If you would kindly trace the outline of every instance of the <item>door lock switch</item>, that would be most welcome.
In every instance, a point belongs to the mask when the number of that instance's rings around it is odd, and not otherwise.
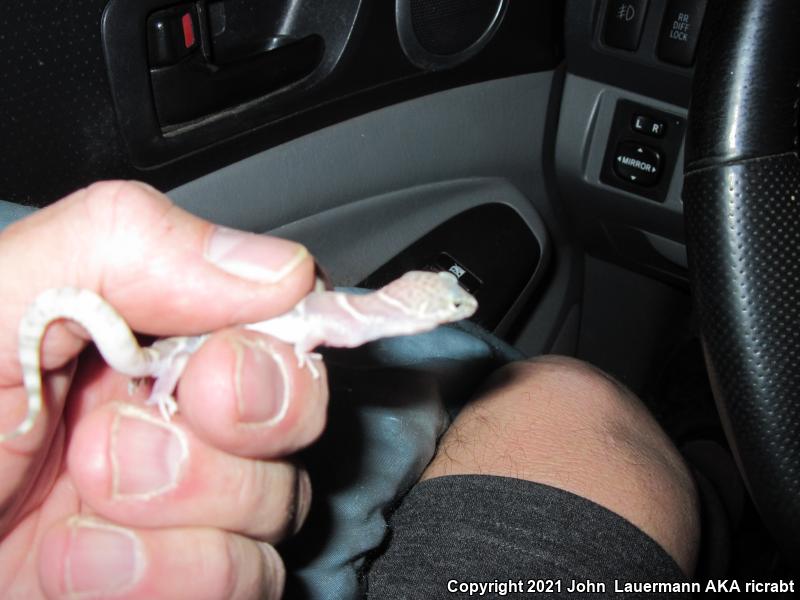
[[[469,270],[455,259],[448,252],[442,252],[431,261],[430,270],[437,271],[446,271],[454,275],[457,279],[459,284],[468,292],[473,294],[477,292],[482,285],[482,281]]]
[[[186,4],[155,12],[147,18],[147,41],[149,65],[151,69],[175,64],[196,50],[199,46],[196,23],[197,24],[196,10],[194,4]]]

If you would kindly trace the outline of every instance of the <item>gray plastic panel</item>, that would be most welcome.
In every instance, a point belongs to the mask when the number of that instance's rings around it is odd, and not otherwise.
[[[398,190],[438,181],[478,177],[504,177],[516,185],[530,200],[540,199],[542,214],[553,214],[545,198],[541,157],[553,73],[545,72],[471,85],[401,103],[332,126],[251,157],[179,187],[169,194],[178,204],[210,220],[253,231],[265,231],[337,206]]]
[[[657,55],[657,48],[668,0],[649,0],[645,22],[638,50],[630,51],[610,47],[603,42],[602,32],[608,0],[567,0],[565,10],[565,50],[570,71],[577,75],[602,80],[614,85],[669,102],[688,106],[693,69],[676,66],[660,60]]]
[[[401,103],[331,126],[254,156],[173,190],[170,195],[178,204],[207,219],[230,226],[260,232],[274,230],[307,242],[338,283],[355,283],[390,256],[460,210],[481,202],[508,201],[531,223],[532,208],[540,215],[552,243],[554,263],[545,291],[537,295],[536,307],[528,321],[517,326],[517,346],[530,355],[548,350],[570,308],[575,302],[575,254],[564,225],[562,211],[552,196],[553,174],[545,169],[546,155],[552,152],[552,117],[557,110],[558,95],[553,93],[554,72],[545,72],[491,81],[458,88]]]
[[[686,109],[601,83],[568,74],[565,79],[559,126],[556,143],[556,173],[561,193],[579,219],[600,219],[626,225],[657,236],[648,238],[651,242],[658,238],[679,243],[684,241],[681,192],[683,180],[683,145],[677,157],[677,166],[671,174],[669,189],[666,200],[660,203],[608,185],[599,180],[616,104],[619,99],[626,99],[685,118],[687,114]],[[676,265],[685,266],[679,258],[681,250],[674,245],[654,244],[654,249]]]
[[[346,205],[295,222],[271,231],[272,234],[298,241],[307,245],[336,284],[351,286],[365,278],[418,239],[448,219],[470,208],[489,202],[498,202],[511,206],[524,220],[538,241],[541,251],[541,257],[526,287],[495,330],[498,335],[507,335],[509,327],[539,283],[548,265],[551,251],[547,232],[543,222],[528,200],[512,185],[501,179],[475,179],[438,183],[400,191]],[[501,236],[503,232],[491,229],[491,223],[487,223],[487,235]],[[362,232],[355,241],[352,236],[353,231]],[[508,248],[510,254],[515,248]]]
[[[658,203],[600,182],[600,173],[616,104],[619,99],[627,99],[683,117],[687,115],[686,109],[602,83],[567,74],[565,81],[556,149],[558,181],[563,185],[570,183],[580,184],[604,195],[611,194],[640,204],[647,207],[672,213],[682,213],[682,205],[680,195],[683,177],[679,168],[672,173],[668,196],[663,204]],[[683,147],[678,155],[678,164],[683,165]]]
[[[273,234],[298,241],[306,245],[337,284],[354,285],[422,236],[451,217],[475,206],[489,202],[501,202],[513,207],[523,218],[539,241],[544,255],[548,249],[545,226],[529,201],[508,181],[500,179],[474,179],[438,183],[399,191],[363,200],[323,212],[273,230]],[[353,231],[361,232],[353,238]]]

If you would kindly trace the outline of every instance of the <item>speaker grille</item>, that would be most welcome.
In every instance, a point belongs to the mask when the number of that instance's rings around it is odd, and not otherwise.
[[[467,49],[479,39],[491,25],[498,8],[498,2],[487,0],[410,0],[410,8],[412,27],[420,45],[430,53],[440,55],[452,55]]]

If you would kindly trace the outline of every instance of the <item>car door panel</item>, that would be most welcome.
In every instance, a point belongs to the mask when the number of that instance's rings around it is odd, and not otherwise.
[[[147,71],[144,14],[122,31],[137,34],[131,40],[121,33],[103,34],[108,0],[80,0],[66,4],[41,1],[13,0],[4,3],[4,16],[0,24],[0,53],[6,62],[0,72],[0,138],[14,148],[0,162],[0,198],[40,207],[93,180],[117,177],[142,179],[162,189],[170,189],[246,157],[333,124],[414,97],[424,96],[441,90],[522,73],[552,69],[561,59],[561,2],[511,2],[502,24],[487,46],[464,64],[445,69],[425,69],[414,66],[401,49],[396,28],[395,2],[349,2],[359,7],[355,25],[344,50],[327,49],[340,58],[330,75],[306,89],[306,80],[193,123],[182,132],[160,130],[154,126],[153,102]],[[133,103],[119,100],[119,69],[136,61],[112,61],[118,47],[141,54],[140,70],[126,77],[131,86],[137,81]],[[285,0],[294,8],[308,14],[318,0]],[[135,144],[140,134],[146,144],[157,148],[152,155]],[[144,4],[123,0],[113,3],[137,6]],[[224,0],[245,5],[244,0]]]
[[[541,290],[526,289],[504,326],[516,343],[532,354],[549,350],[575,301],[581,267],[569,248],[567,229],[559,213],[547,164],[547,149],[552,137],[553,107],[558,105],[557,72],[544,72],[473,84],[397,104],[334,125],[245,159],[172,190],[169,195],[181,206],[210,220],[255,231],[271,231],[307,243],[336,282],[352,286],[449,217],[478,204],[502,202],[513,206],[540,237],[553,245],[555,258]],[[525,260],[508,247],[508,260]],[[502,236],[487,223],[486,236]],[[535,305],[525,306],[536,290]]]
[[[80,186],[102,178],[133,178],[147,181],[166,191],[179,205],[212,221],[257,232],[272,231],[307,242],[338,283],[356,284],[403,249],[452,216],[477,204],[499,202],[512,206],[545,244],[552,261],[543,261],[533,285],[523,293],[503,325],[527,352],[545,352],[557,337],[560,324],[577,301],[580,262],[570,246],[568,230],[555,191],[553,149],[561,87],[561,2],[510,2],[491,42],[461,65],[416,65],[405,55],[396,32],[395,3],[362,1],[355,26],[330,80],[313,88],[264,98],[259,110],[244,109],[192,125],[191,130],[204,131],[202,142],[160,159],[138,161],[128,132],[148,125],[119,102],[112,48],[115,42],[103,20],[106,0],[82,0],[69,6],[17,1],[8,3],[0,47],[13,66],[0,75],[5,84],[0,115],[0,132],[13,149],[0,163],[0,198],[13,202],[2,209],[7,222],[27,213],[20,205],[43,206]],[[176,147],[181,131],[158,133]],[[232,117],[238,123],[234,129],[219,129],[219,123]],[[487,224],[486,236],[502,235]]]

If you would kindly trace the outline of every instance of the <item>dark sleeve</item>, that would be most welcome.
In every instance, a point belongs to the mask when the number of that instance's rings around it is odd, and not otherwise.
[[[466,475],[435,478],[416,484],[390,519],[390,537],[383,553],[371,564],[366,577],[367,597],[372,600],[459,598],[534,598],[687,598],[692,585],[672,558],[650,537],[624,518],[584,498],[556,488],[519,479],[490,476]],[[486,586],[475,589],[469,594],[469,584]],[[653,586],[646,591],[636,587],[645,584]],[[628,584],[630,592],[620,592]]]

